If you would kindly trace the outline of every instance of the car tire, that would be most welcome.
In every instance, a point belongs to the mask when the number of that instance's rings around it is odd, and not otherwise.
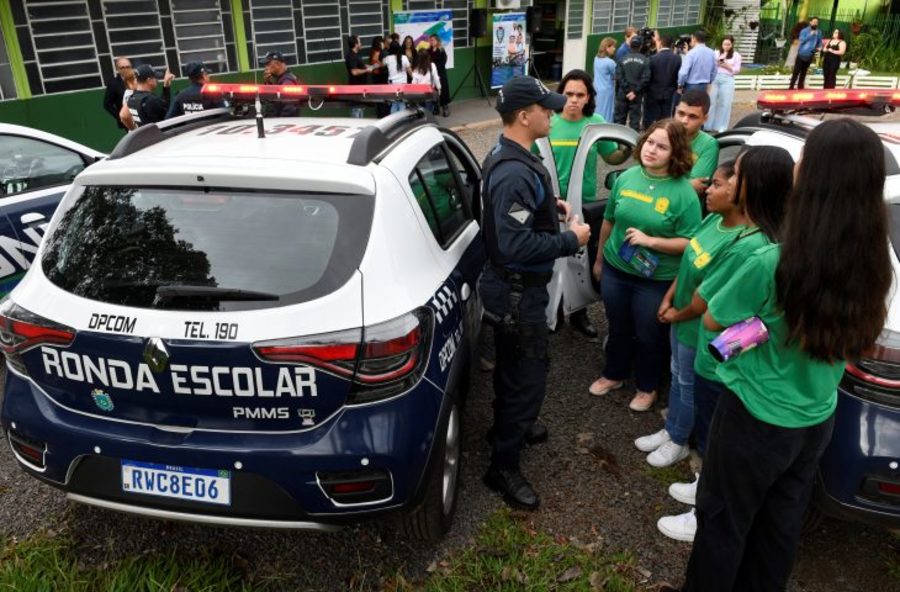
[[[424,500],[417,508],[401,519],[400,530],[404,538],[433,542],[439,540],[449,531],[456,508],[461,470],[462,424],[462,408],[455,397],[451,402],[449,411],[443,421],[436,440],[427,478]]]

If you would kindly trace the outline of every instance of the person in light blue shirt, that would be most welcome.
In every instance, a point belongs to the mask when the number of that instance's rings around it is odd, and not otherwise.
[[[700,90],[708,93],[708,87],[715,79],[718,67],[714,51],[706,46],[706,34],[702,29],[692,33],[691,49],[684,57],[678,73],[678,83],[679,93],[691,90]]]
[[[805,79],[807,72],[816,53],[819,49],[822,43],[822,33],[818,30],[819,20],[817,17],[812,17],[809,22],[809,25],[800,32],[798,51],[790,81],[789,89],[799,88],[797,89],[805,89]]]

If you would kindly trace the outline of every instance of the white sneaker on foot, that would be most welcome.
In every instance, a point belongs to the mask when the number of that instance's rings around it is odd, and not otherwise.
[[[651,435],[638,438],[634,441],[634,443],[637,449],[643,452],[653,452],[666,442],[672,441],[668,433],[665,429],[663,429]]]
[[[689,511],[690,512],[674,516],[665,516],[659,519],[657,523],[657,527],[661,533],[670,538],[681,541],[689,542],[693,542],[697,529],[697,522],[694,508]]]
[[[658,467],[668,467],[688,457],[690,453],[688,445],[677,445],[673,440],[668,440],[647,456],[647,461],[651,466]]]
[[[677,482],[670,485],[668,491],[670,496],[679,502],[693,506],[696,505],[696,495],[699,478],[699,473],[695,473],[695,480],[689,483]]]

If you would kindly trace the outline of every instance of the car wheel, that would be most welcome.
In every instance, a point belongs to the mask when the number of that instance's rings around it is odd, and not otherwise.
[[[435,444],[434,456],[429,471],[425,497],[421,505],[402,519],[401,530],[407,538],[430,541],[436,541],[442,538],[450,528],[457,503],[461,458],[461,409],[459,403],[454,399],[449,412],[438,433],[438,439]]]

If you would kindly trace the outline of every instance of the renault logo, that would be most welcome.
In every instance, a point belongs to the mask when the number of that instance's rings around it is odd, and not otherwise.
[[[162,372],[167,368],[169,360],[169,355],[161,338],[153,337],[148,340],[143,353],[143,360],[153,372],[158,374]]]

